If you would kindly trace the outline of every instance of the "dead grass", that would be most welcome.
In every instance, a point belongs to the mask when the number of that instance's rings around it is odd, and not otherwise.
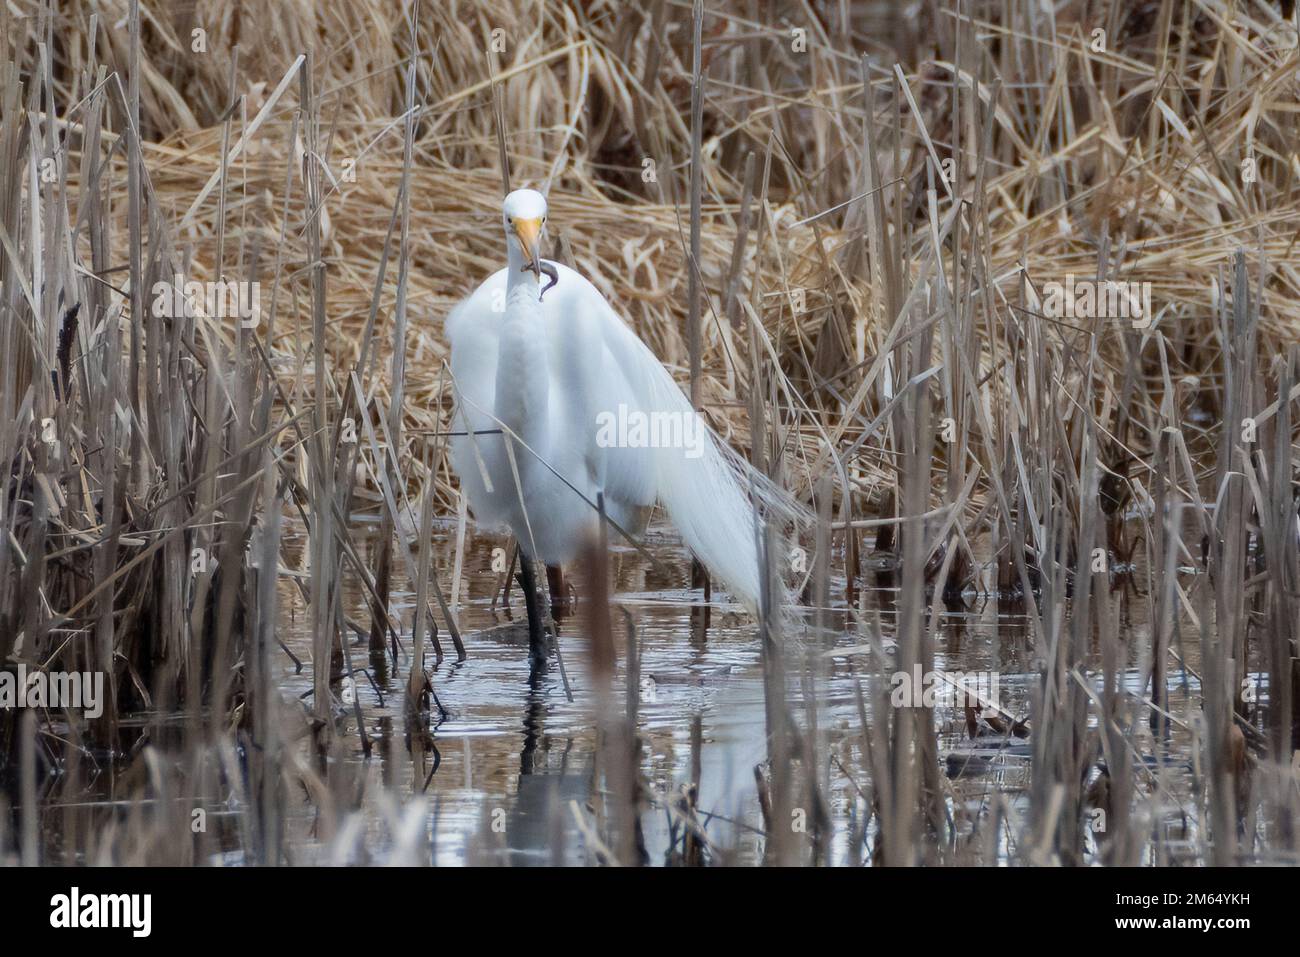
[[[1082,860],[1083,783],[1103,752],[1117,769],[1141,704],[1118,689],[1126,661],[1162,676],[1175,620],[1198,609],[1205,660],[1236,688],[1262,655],[1276,689],[1294,682],[1293,365],[1272,363],[1300,338],[1296,29],[1268,5],[1078,3],[1049,12],[1030,4],[923,4],[917,22],[903,23],[889,4],[731,5],[704,17],[699,155],[700,406],[729,442],[752,451],[822,514],[816,593],[829,596],[830,548],[857,607],[861,531],[902,516],[898,667],[932,666],[937,619],[917,568],[942,553],[941,582],[983,548],[994,559],[984,587],[1020,592],[1042,674],[1027,860]],[[315,720],[330,726],[330,679],[351,673],[338,582],[356,576],[376,601],[375,644],[398,650],[403,626],[385,610],[390,572],[443,599],[423,553],[371,570],[358,558],[348,516],[367,500],[404,529],[457,511],[442,435],[452,397],[440,318],[500,263],[498,144],[491,99],[497,81],[513,182],[548,187],[555,254],[589,276],[685,385],[690,375],[691,7],[661,0],[636,11],[614,2],[210,3],[141,6],[136,42],[129,0],[53,9],[22,0],[0,10],[0,347],[0,462],[0,658],[105,667],[126,708],[184,704],[196,733],[206,715],[214,748],[231,721],[269,735],[277,705],[258,676],[274,646],[275,595],[244,551],[272,564],[282,495],[312,532],[308,598],[318,632]],[[948,860],[931,714],[865,727],[862,766],[871,770],[882,860]],[[1216,834],[1235,832],[1240,803],[1226,800],[1233,728],[1260,724],[1276,781],[1291,757],[1293,698],[1277,698],[1267,715],[1209,693],[1205,797]],[[210,316],[175,326],[146,311],[153,282],[176,274],[262,282],[264,322],[252,333]],[[1082,588],[1079,559],[1100,547],[1112,561],[1138,539],[1145,557],[1144,597],[1157,628],[1146,649],[1110,645],[1121,610],[1107,587]],[[1149,283],[1156,326],[1042,315],[1048,285],[1070,276]],[[779,806],[820,801],[814,781],[784,776],[827,760],[812,728],[807,743],[775,737],[770,791]],[[1293,799],[1279,783],[1263,811],[1278,849],[1294,850]],[[302,768],[276,745],[257,779],[269,794]],[[1135,829],[1111,845],[1114,861],[1136,861],[1145,841]],[[1135,519],[1104,509],[1108,487],[1147,510]],[[187,573],[195,547],[219,556],[221,572]],[[1115,770],[1109,798],[1130,801],[1138,784]],[[1076,676],[1099,665],[1106,687],[1098,698]],[[1235,438],[1245,417],[1259,419],[1259,441]],[[769,681],[778,726],[784,673]],[[1282,560],[1257,568],[1257,539]],[[802,850],[775,841],[775,859],[796,860]],[[1179,581],[1188,562],[1217,578]],[[118,742],[112,713],[95,740]],[[1237,852],[1226,837],[1213,851],[1225,863]]]

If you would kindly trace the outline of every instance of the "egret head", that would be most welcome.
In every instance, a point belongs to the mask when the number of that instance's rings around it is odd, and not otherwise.
[[[552,265],[544,262],[541,257],[541,238],[546,223],[547,209],[546,199],[541,193],[531,189],[518,189],[508,194],[504,201],[503,218],[508,246],[519,251],[523,264],[521,269],[534,272],[539,279],[543,273],[550,279],[542,294],[558,281],[558,273]]]
[[[504,201],[503,218],[508,244],[518,246],[525,264],[524,268],[537,272],[541,261],[540,250],[542,232],[546,223],[547,203],[541,193],[531,189],[518,189],[508,194]]]

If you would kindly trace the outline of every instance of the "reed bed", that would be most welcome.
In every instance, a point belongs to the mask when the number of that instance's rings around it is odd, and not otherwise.
[[[201,863],[227,852],[248,863],[295,863],[293,809],[307,801],[328,860],[427,860],[425,805],[384,797],[378,839],[359,811],[357,758],[372,747],[357,688],[399,677],[416,793],[437,771],[438,663],[474,647],[455,625],[456,586],[437,575],[427,548],[434,521],[464,521],[446,450],[453,394],[441,317],[500,263],[499,203],[504,177],[549,191],[552,254],[588,275],[682,383],[717,431],[809,506],[810,528],[767,530],[772,594],[793,577],[804,607],[755,622],[764,677],[768,758],[753,771],[761,813],[757,860],[771,864],[1166,863],[1171,737],[1191,740],[1184,860],[1203,863],[1295,862],[1300,694],[1294,398],[1300,325],[1295,15],[1273,4],[929,2],[907,18],[892,4],[759,0],[722,4],[492,1],[58,4],[16,0],[0,12],[0,668],[103,672],[109,692],[103,715],[0,710],[0,856],[22,862]],[[650,806],[672,820],[670,864],[737,861],[700,809],[697,725],[684,789],[664,795],[648,785],[638,734],[638,633],[607,593],[604,555],[586,561],[581,636],[599,739],[592,810],[574,813],[591,862],[646,863],[640,821]],[[995,601],[995,639],[1020,647],[1033,679],[1027,714],[980,701],[959,717],[988,749],[1027,740],[1030,778],[1020,801],[947,773],[935,707],[889,708],[891,674],[934,671],[952,605]],[[157,286],[183,280],[257,285],[260,308],[253,320],[183,309]],[[274,685],[287,607],[310,616],[312,692],[299,703]],[[1060,285],[1127,283],[1151,310],[1134,321],[1091,307],[1058,311]],[[826,686],[849,669],[857,719],[848,731],[826,718]],[[192,824],[214,795],[235,796],[242,810],[219,838]],[[1170,677],[1193,669],[1199,694],[1170,701]],[[359,514],[381,523],[377,551],[360,547]],[[466,857],[497,861],[488,827]],[[364,594],[369,621],[344,605],[345,586]],[[288,555],[285,526],[302,527],[308,547]],[[399,586],[418,596],[405,618],[390,600]]]

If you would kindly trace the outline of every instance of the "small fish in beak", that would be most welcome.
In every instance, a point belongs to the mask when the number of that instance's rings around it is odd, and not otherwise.
[[[543,299],[545,294],[550,288],[558,283],[558,271],[553,264],[543,262],[539,262],[540,272],[546,276],[549,281],[539,292],[539,301]]]

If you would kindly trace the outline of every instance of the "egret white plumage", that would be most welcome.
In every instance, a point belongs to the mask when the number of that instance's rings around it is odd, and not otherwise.
[[[588,280],[568,266],[543,260],[539,251],[548,213],[545,197],[532,189],[517,189],[505,197],[503,220],[509,262],[451,311],[446,322],[457,398],[450,458],[478,523],[509,526],[526,557],[554,566],[568,562],[598,534],[598,495],[610,520],[631,533],[641,529],[649,506],[660,503],[694,554],[751,610],[759,605],[760,575],[754,505],[787,507],[780,494],[709,430],[663,365]],[[534,654],[541,634],[531,594],[531,564],[523,562]],[[656,424],[671,440],[654,442]]]

